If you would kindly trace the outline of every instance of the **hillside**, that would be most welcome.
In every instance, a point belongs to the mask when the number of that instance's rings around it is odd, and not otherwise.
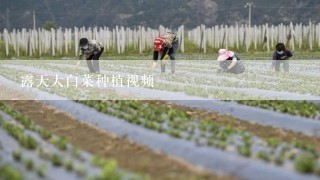
[[[241,0],[176,0],[172,1],[168,0],[100,0],[93,1],[77,0],[30,0],[26,1],[10,0],[5,0],[1,2],[0,11],[0,30],[6,27],[15,28],[21,28],[23,27],[32,28],[33,24],[32,17],[34,9],[36,13],[36,23],[37,27],[41,27],[48,20],[54,21],[57,26],[67,27],[82,26],[111,26],[119,25],[130,26],[143,25],[151,27],[156,27],[160,24],[170,27],[175,27],[184,24],[188,27],[191,28],[200,24],[205,24],[209,26],[217,24],[225,24],[246,23],[248,18],[248,10],[243,6],[249,1]],[[273,0],[266,1],[262,0],[252,0],[255,5],[253,9],[252,24],[272,23],[277,24],[282,22],[287,23],[291,21],[296,22],[308,23],[308,21],[318,22],[320,18],[318,10],[320,7],[316,0],[285,0],[281,1]]]

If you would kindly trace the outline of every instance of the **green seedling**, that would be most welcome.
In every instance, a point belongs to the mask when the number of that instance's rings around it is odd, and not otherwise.
[[[277,156],[274,160],[274,161],[276,164],[277,165],[282,165],[284,162],[284,158],[281,156]]]
[[[251,148],[246,146],[237,146],[238,153],[241,155],[245,156],[246,157],[250,157],[251,155]]]
[[[107,161],[105,159],[98,156],[93,156],[90,161],[90,163],[94,166],[99,167],[103,167],[104,165]]]
[[[263,151],[259,151],[256,155],[258,159],[261,159],[267,162],[269,162],[271,160],[270,156],[267,152]]]
[[[38,128],[40,129],[38,130],[42,138],[46,140],[50,139],[52,135],[50,132],[42,128]]]
[[[47,165],[43,164],[37,169],[37,173],[39,177],[44,178],[46,176],[47,172],[46,166]]]
[[[54,166],[61,166],[63,163],[63,158],[57,154],[52,154],[51,157],[51,161]]]
[[[4,166],[0,165],[0,179],[3,180],[21,180],[23,179],[21,174],[19,170],[12,168],[14,167],[6,166],[6,165]]]
[[[316,169],[316,161],[310,156],[306,154],[302,154],[298,156],[295,161],[295,168],[298,172],[305,173],[313,173]]]
[[[28,149],[29,149],[33,150],[37,148],[38,144],[37,141],[30,136],[26,136],[22,135],[19,137],[19,141],[22,146]]]
[[[77,166],[75,169],[75,173],[76,172],[78,176],[82,177],[86,175],[86,172],[84,167],[80,165],[81,166]]]
[[[118,166],[116,161],[112,160],[109,160],[103,167],[102,173],[101,175],[101,179],[105,179],[120,180],[122,178],[122,174],[117,171]]]
[[[14,160],[19,161],[21,161],[21,158],[22,156],[20,151],[14,151],[13,150],[12,155],[14,159]]]
[[[291,151],[287,153],[286,156],[287,159],[294,160],[296,156],[296,152],[292,151]]]
[[[278,139],[272,138],[268,138],[267,142],[270,147],[275,148],[279,146],[280,144],[280,140]]]
[[[45,149],[39,148],[37,151],[37,153],[39,157],[47,160],[51,160],[51,156],[50,152],[43,150]]]
[[[69,159],[69,160],[66,161],[64,165],[65,165],[65,167],[68,171],[72,171],[74,167],[73,166],[73,161]]]
[[[320,167],[317,167],[314,172],[316,175],[320,176]]]
[[[59,139],[58,142],[57,141],[55,145],[59,148],[59,149],[63,151],[67,150],[67,144],[68,144],[67,140],[63,137]]]
[[[27,169],[31,171],[34,170],[34,162],[30,159],[28,159],[24,161],[24,164],[26,168]]]

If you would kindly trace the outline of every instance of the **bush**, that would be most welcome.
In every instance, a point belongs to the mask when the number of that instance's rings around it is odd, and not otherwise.
[[[49,31],[52,29],[56,29],[56,26],[54,22],[52,21],[46,21],[43,26],[43,28]]]

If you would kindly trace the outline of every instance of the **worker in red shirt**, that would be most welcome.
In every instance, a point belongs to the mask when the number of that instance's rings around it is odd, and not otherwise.
[[[174,73],[175,71],[175,53],[178,47],[178,39],[176,34],[174,33],[168,32],[163,35],[156,38],[154,42],[154,52],[153,56],[154,64],[153,62],[152,68],[154,68],[160,55],[161,65],[161,72],[165,72],[165,61],[164,61],[169,55],[171,62],[171,73]]]

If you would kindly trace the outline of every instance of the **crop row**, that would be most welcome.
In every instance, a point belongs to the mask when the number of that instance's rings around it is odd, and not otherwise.
[[[13,137],[18,141],[22,148],[31,150],[35,151],[40,159],[51,162],[54,167],[64,167],[66,170],[66,172],[74,172],[78,174],[78,176],[83,177],[87,176],[91,178],[96,179],[102,178],[103,179],[111,177],[115,179],[121,179],[123,172],[118,171],[117,163],[113,160],[106,161],[102,158],[98,157],[92,157],[90,162],[83,158],[80,150],[73,146],[71,146],[65,138],[56,136],[47,131],[41,127],[36,125],[27,117],[21,114],[10,107],[6,105],[2,102],[0,102],[0,110],[13,117],[19,124],[5,121],[0,118],[0,122],[5,130]],[[18,162],[22,162],[28,171],[34,171],[41,177],[45,177],[47,172],[45,163],[42,163],[40,167],[36,167],[34,160],[24,156],[23,151],[19,150],[14,150],[12,154],[13,159]],[[54,145],[61,153],[52,151],[43,146],[41,140],[38,139],[31,135],[27,135],[26,129],[41,136],[42,140]],[[87,174],[85,166],[92,166],[98,168],[100,172],[94,176]],[[76,162],[82,162],[81,165],[76,165]]]
[[[182,138],[194,142],[200,146],[212,146],[232,153],[236,151],[241,155],[250,158],[260,159],[267,162],[272,162],[278,165],[291,164],[293,163],[297,171],[305,173],[319,173],[318,153],[313,145],[297,141],[294,141],[290,144],[284,143],[275,138],[263,139],[256,137],[249,133],[237,130],[229,126],[222,126],[209,119],[204,119],[200,120],[194,118],[186,112],[164,107],[160,107],[139,101],[130,101],[78,101],[101,112],[126,120],[131,123],[158,131],[160,133],[165,133],[177,138]],[[307,167],[311,164],[311,169]],[[308,163],[304,164],[307,160]]]
[[[259,107],[265,109],[271,109],[269,110],[279,111],[283,113],[294,115],[298,115],[309,118],[320,118],[320,105],[310,102],[305,101],[301,101],[273,100],[253,100],[249,101],[245,100],[238,100],[237,103],[244,104],[250,106]]]

